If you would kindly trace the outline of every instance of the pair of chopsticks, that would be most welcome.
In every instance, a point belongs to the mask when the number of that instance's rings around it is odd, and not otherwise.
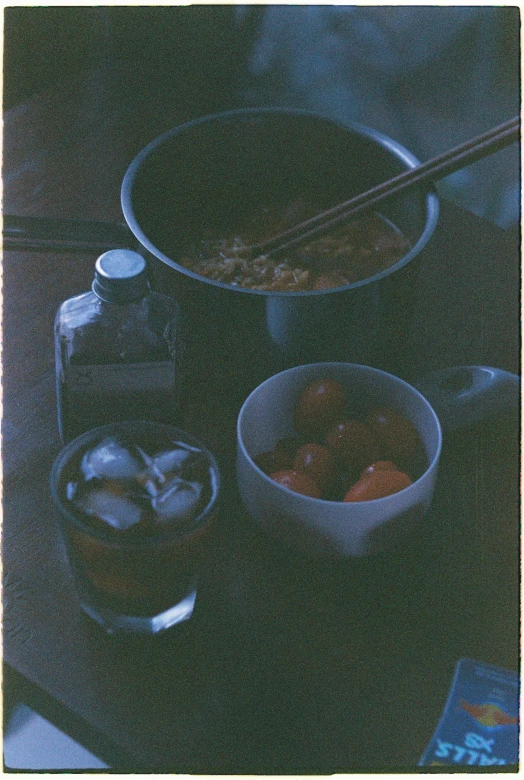
[[[59,218],[19,216],[4,214],[2,223],[3,250],[37,251],[46,252],[53,251],[76,252],[103,252],[120,247],[136,248],[137,241],[125,223]]]
[[[518,116],[430,160],[393,177],[369,190],[331,208],[269,239],[249,247],[247,251],[251,257],[261,255],[274,256],[293,247],[316,238],[388,198],[399,194],[409,188],[438,180],[496,152],[518,140],[520,132],[520,117]]]

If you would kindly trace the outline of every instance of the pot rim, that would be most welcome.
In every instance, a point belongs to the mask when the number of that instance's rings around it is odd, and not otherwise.
[[[252,295],[291,298],[317,296],[355,289],[381,280],[405,266],[422,251],[429,241],[435,230],[439,215],[439,200],[434,186],[430,185],[425,198],[427,213],[424,228],[419,238],[406,255],[394,264],[374,275],[350,284],[322,290],[294,291],[281,291],[259,290],[232,285],[206,278],[197,274],[169,257],[159,250],[143,231],[135,215],[132,200],[133,185],[144,162],[161,146],[167,141],[200,125],[240,117],[260,114],[288,116],[300,116],[325,122],[378,143],[405,164],[406,168],[415,168],[421,161],[400,143],[381,132],[359,123],[347,121],[343,122],[318,112],[301,109],[269,106],[242,108],[205,115],[188,121],[169,129],[158,136],[145,146],[131,162],[123,178],[121,189],[121,205],[125,219],[130,229],[143,247],[152,255],[186,276],[203,283],[229,291]]]

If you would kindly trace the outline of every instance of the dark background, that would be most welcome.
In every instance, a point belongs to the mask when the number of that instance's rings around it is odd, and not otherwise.
[[[128,68],[130,79],[138,79],[150,70],[164,70],[166,82],[190,81],[194,89],[199,85],[217,93],[217,105],[230,87],[230,81],[240,74],[245,65],[252,25],[242,28],[236,23],[234,6],[193,5],[188,7],[13,7],[5,9],[4,40],[4,109],[8,109],[46,86],[80,79],[83,69],[111,65],[122,65]]]
[[[192,96],[195,115],[249,105],[279,105],[314,110],[339,120],[358,121],[390,135],[424,160],[514,116],[520,109],[520,12],[518,7],[294,6],[193,5],[189,6],[7,7],[4,13],[4,110],[10,109],[48,86],[76,83],[85,90],[85,73],[110,68],[125,69],[130,86],[144,84],[151,75],[163,82],[162,98],[176,100],[183,94]],[[518,146],[513,147],[447,178],[439,185],[442,195],[505,228],[519,223],[520,190]]]
[[[46,86],[75,79],[85,67],[120,62],[129,66],[131,78],[137,77],[138,71],[161,67],[165,71],[166,79],[199,78],[211,89],[225,90],[225,85],[233,78],[237,86],[249,82],[249,57],[260,30],[266,6],[243,6],[239,12],[238,7],[226,5],[192,5],[188,7],[102,7],[6,7],[4,13],[4,109],[8,109]],[[518,84],[520,26],[519,8],[508,6],[488,10],[496,12],[498,45],[495,53],[486,50],[485,57],[500,57],[506,70],[506,76]]]

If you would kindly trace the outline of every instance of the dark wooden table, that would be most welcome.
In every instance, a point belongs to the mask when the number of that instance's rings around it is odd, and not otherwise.
[[[186,426],[205,439],[221,458],[227,482],[221,531],[210,557],[194,618],[154,641],[114,641],[83,616],[76,601],[47,483],[51,464],[60,447],[56,423],[52,321],[59,302],[90,287],[96,253],[36,252],[10,250],[4,253],[4,409],[3,432],[4,496],[3,550],[5,683],[119,770],[227,774],[326,774],[357,771],[413,771],[441,715],[456,661],[465,656],[517,670],[519,649],[519,415],[514,411],[446,437],[436,497],[426,521],[402,551],[369,560],[328,565],[310,562],[279,548],[255,529],[237,501],[233,475],[234,418],[205,398],[188,411]],[[103,70],[64,90],[46,92],[9,111],[4,122],[4,207],[7,214],[121,221],[118,190],[127,165],[139,149],[164,129],[214,108],[211,101],[146,79],[141,86]],[[480,364],[519,371],[519,238],[444,202],[439,228],[424,260],[417,290],[417,307],[409,348],[420,372],[449,365]]]

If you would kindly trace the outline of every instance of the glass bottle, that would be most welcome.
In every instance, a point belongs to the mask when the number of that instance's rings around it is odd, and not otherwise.
[[[60,304],[55,321],[55,342],[56,376],[59,433],[63,442],[67,442],[84,431],[100,425],[121,420],[144,419],[173,424],[177,422],[179,399],[181,345],[179,307],[171,297],[150,291],[144,258],[132,250],[119,249],[106,252],[96,261],[92,291],[73,297]]]

